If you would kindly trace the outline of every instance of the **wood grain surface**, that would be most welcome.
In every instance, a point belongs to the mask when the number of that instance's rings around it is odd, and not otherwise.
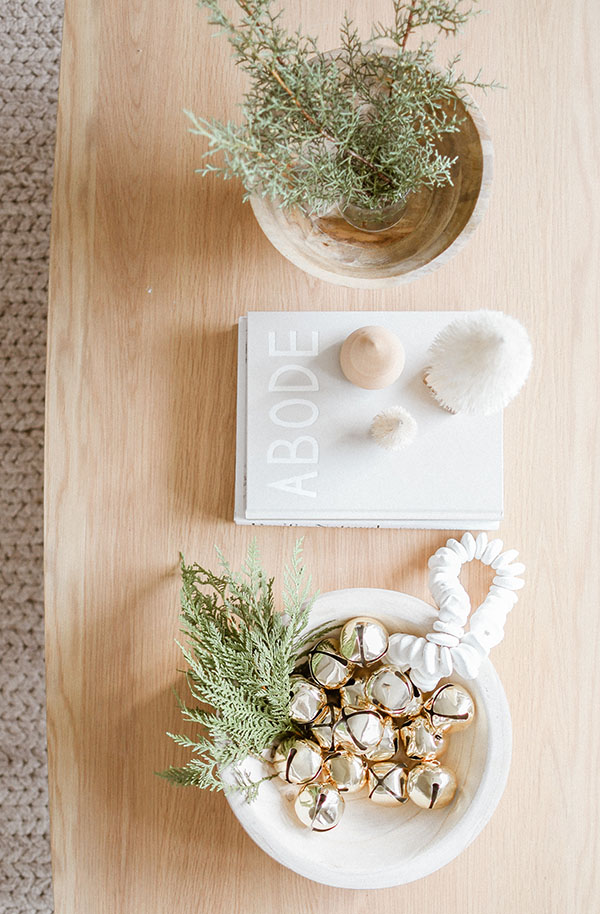
[[[166,914],[172,912],[326,914],[464,914],[595,913],[600,908],[598,811],[598,519],[599,184],[600,80],[594,57],[600,17],[597,0],[502,0],[471,24],[462,41],[465,68],[498,78],[509,87],[480,100],[497,151],[491,207],[471,243],[446,267],[417,283],[379,292],[334,287],[304,274],[277,253],[261,233],[236,184],[195,177],[202,144],[187,133],[182,110],[234,118],[243,83],[222,40],[211,38],[205,15],[190,2],[67,0],[61,78],[52,245],[46,449],[46,641],[51,817],[56,914]],[[178,551],[209,564],[215,542],[237,563],[252,533],[233,524],[236,319],[249,309],[467,309],[502,308],[524,320],[535,344],[535,365],[525,391],[506,411],[506,519],[500,533],[527,563],[527,586],[493,657],[511,704],[514,730],[513,766],[504,798],[489,825],[470,848],[442,871],[404,888],[369,892],[328,889],[288,872],[260,851],[239,827],[222,796],[171,788],[153,772],[186,757],[163,734],[180,726],[171,687],[181,683],[178,652]],[[437,532],[313,529],[306,536],[306,558],[320,590],[361,586],[392,588],[427,597],[425,560],[446,538]],[[385,0],[324,4],[315,0],[289,0],[287,19],[321,35],[322,47],[335,47],[338,22],[346,5],[362,24],[390,13]],[[256,528],[266,567],[279,576],[298,532],[291,528]],[[486,583],[475,571],[469,581],[476,592]]]

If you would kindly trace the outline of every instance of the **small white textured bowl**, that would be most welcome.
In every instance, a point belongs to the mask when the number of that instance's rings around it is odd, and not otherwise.
[[[510,765],[512,735],[509,708],[499,677],[490,661],[485,659],[477,680],[463,683],[474,699],[476,710],[475,720],[469,728],[449,735],[443,761],[456,772],[459,788],[454,800],[447,808],[432,811],[420,809],[409,802],[395,809],[374,805],[363,791],[355,797],[346,798],[346,808],[340,825],[328,833],[311,833],[296,820],[289,788],[276,778],[261,785],[257,799],[249,805],[237,792],[228,797],[232,810],[251,838],[274,859],[297,873],[314,881],[338,887],[364,889],[391,887],[417,880],[439,869],[456,857],[472,842],[488,822],[504,791]],[[340,624],[355,616],[368,615],[381,620],[390,632],[401,631],[424,635],[430,630],[438,611],[417,598],[399,592],[375,589],[348,589],[322,594],[314,604],[310,619],[310,628],[339,620]],[[248,761],[245,766],[254,778],[262,774],[260,762]],[[460,677],[453,676],[452,681],[461,682]]]

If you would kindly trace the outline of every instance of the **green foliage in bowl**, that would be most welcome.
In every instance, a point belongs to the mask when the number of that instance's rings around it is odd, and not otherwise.
[[[439,35],[454,35],[477,11],[463,0],[393,0],[393,22],[374,24],[369,42],[364,43],[354,23],[346,16],[341,24],[339,49],[333,52],[320,51],[315,38],[285,29],[280,12],[273,9],[273,0],[235,0],[240,13],[235,19],[224,13],[221,0],[198,0],[210,13],[210,21],[228,37],[237,63],[248,75],[250,85],[243,99],[241,124],[191,115],[192,132],[209,139],[205,165],[198,172],[241,179],[246,191],[245,199],[258,193],[285,207],[301,206],[307,212],[324,212],[339,203],[374,210],[402,202],[410,192],[451,184],[454,159],[438,151],[442,135],[459,131],[465,113],[457,99],[466,100],[467,87],[491,88],[496,84],[482,82],[478,75],[470,79],[458,68],[458,56],[439,69],[434,60]]]

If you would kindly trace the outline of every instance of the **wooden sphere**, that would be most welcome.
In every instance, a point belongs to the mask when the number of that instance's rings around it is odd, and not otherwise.
[[[373,390],[385,388],[396,381],[404,368],[405,360],[404,348],[397,335],[383,326],[366,326],[354,331],[343,343],[340,354],[340,366],[346,378],[352,383],[362,388]]]

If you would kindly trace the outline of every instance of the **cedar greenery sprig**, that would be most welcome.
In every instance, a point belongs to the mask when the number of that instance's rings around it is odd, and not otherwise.
[[[202,118],[187,112],[192,121],[191,131],[210,140],[205,163],[198,173],[240,178],[246,190],[245,200],[253,194],[269,197],[285,207],[298,205],[307,211],[323,211],[340,202],[373,209],[402,201],[410,191],[451,183],[454,159],[438,151],[441,136],[458,131],[464,118],[455,100],[466,99],[466,87],[490,88],[498,84],[482,82],[479,75],[470,80],[458,68],[459,56],[451,60],[442,71],[435,66],[437,39],[421,40],[413,50],[406,46],[413,32],[430,26],[437,34],[454,35],[477,11],[463,0],[393,0],[393,24],[375,23],[370,42],[364,44],[353,21],[346,15],[340,29],[340,49],[333,54],[320,51],[314,37],[288,32],[281,23],[281,11],[273,10],[273,0],[235,0],[241,14],[235,19],[223,12],[222,0],[198,0],[210,12],[210,22],[227,36],[239,66],[248,73],[250,85],[242,104],[242,124]]]
[[[216,574],[196,564],[187,565],[182,555],[181,622],[186,644],[179,646],[188,665],[187,678],[192,697],[197,704],[191,706],[178,699],[183,718],[199,725],[202,731],[194,738],[178,734],[168,734],[178,745],[192,750],[193,758],[184,767],[170,767],[160,775],[179,786],[191,785],[212,790],[243,790],[249,800],[253,798],[261,781],[251,781],[237,765],[250,755],[258,757],[285,733],[295,729],[289,717],[290,677],[302,652],[321,632],[307,632],[307,624],[314,597],[310,595],[311,582],[301,562],[302,541],[298,541],[284,575],[283,614],[275,608],[272,578],[268,579],[263,571],[256,542],[250,544],[241,573],[234,573],[218,549],[220,573]],[[234,778],[226,778],[227,768]]]

